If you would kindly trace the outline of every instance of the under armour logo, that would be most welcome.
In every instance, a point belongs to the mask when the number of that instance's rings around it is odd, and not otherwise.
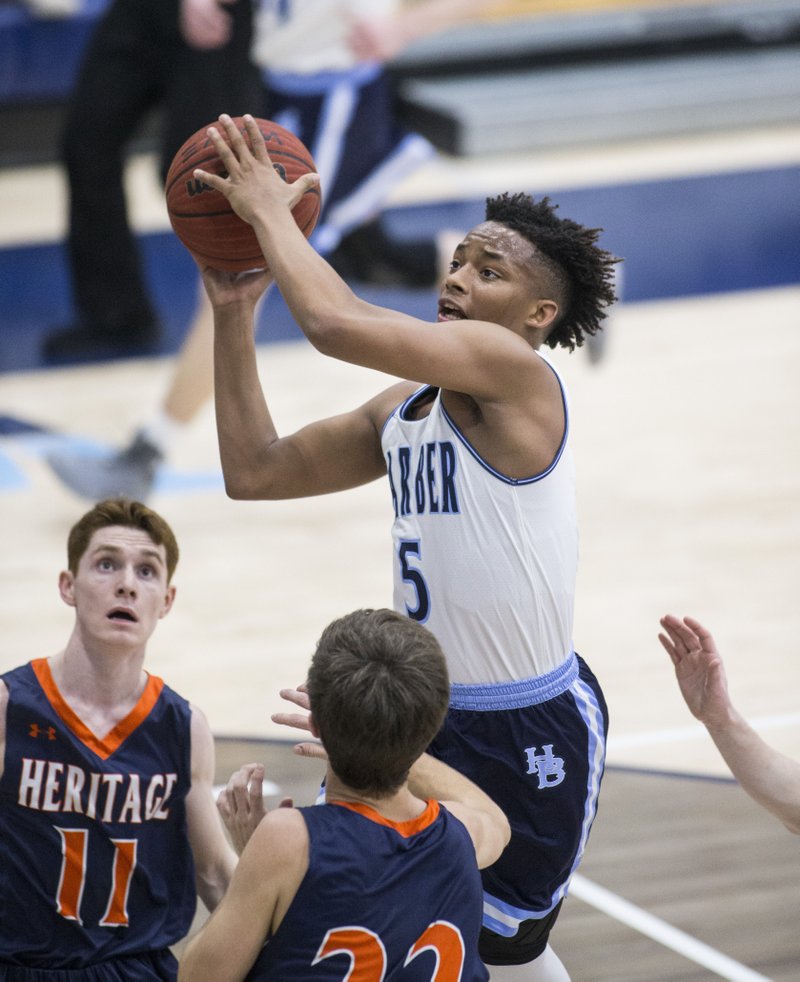
[[[56,738],[56,730],[52,725],[45,728],[40,727],[36,722],[29,724],[29,736],[33,738],[37,738],[41,735],[53,742]]]
[[[557,786],[565,779],[564,759],[553,755],[553,744],[542,746],[542,753],[537,755],[535,746],[525,749],[528,765],[528,774],[538,774],[538,785],[540,789]]]

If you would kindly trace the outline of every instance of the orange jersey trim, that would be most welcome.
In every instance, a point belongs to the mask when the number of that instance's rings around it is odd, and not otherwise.
[[[104,760],[111,756],[146,718],[152,710],[160,695],[164,684],[163,680],[155,676],[148,675],[144,691],[130,713],[102,738],[92,732],[64,699],[53,679],[49,664],[46,658],[31,660],[32,668],[48,700],[57,714],[76,737],[99,757]]]
[[[440,813],[440,806],[438,801],[429,799],[425,810],[416,818],[409,820],[397,822],[391,820],[382,815],[370,806],[362,803],[353,803],[336,800],[329,801],[327,804],[337,805],[351,810],[363,816],[376,823],[393,829],[405,838],[409,838],[427,828],[434,823]]]

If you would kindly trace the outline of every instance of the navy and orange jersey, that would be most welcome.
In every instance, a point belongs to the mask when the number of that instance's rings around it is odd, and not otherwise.
[[[393,823],[367,806],[336,802],[301,809],[309,834],[309,868],[278,930],[265,946],[247,977],[247,982],[283,982],[290,978],[336,982],[348,978],[364,981],[429,982],[433,979],[473,982],[489,978],[476,948],[482,916],[482,888],[473,845],[464,825],[437,802],[431,801],[421,816],[409,822]]]
[[[9,690],[4,767],[0,785],[0,963],[55,969],[78,969],[107,960],[165,948],[186,935],[195,912],[196,902],[193,861],[187,833],[185,799],[191,784],[191,708],[185,700],[152,675],[134,709],[103,740],[96,737],[67,704],[56,687],[46,659],[38,659],[1,676]]]

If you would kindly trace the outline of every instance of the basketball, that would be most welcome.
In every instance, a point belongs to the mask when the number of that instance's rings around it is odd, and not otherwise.
[[[181,242],[199,259],[217,270],[236,272],[266,266],[265,261],[252,226],[237,216],[223,194],[193,176],[198,167],[211,173],[225,175],[224,168],[205,126],[189,137],[175,155],[168,171],[165,186],[167,209],[172,227]],[[274,167],[284,181],[291,183],[304,174],[316,171],[314,161],[304,144],[288,130],[269,120],[255,119],[265,141],[267,150]],[[316,224],[321,203],[319,186],[307,190],[292,212],[298,226],[306,237],[310,236]],[[242,117],[234,117],[233,121],[249,143]],[[215,120],[214,124],[225,139],[224,130]]]

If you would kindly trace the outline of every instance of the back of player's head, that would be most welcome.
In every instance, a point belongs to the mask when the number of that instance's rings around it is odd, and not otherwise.
[[[165,549],[168,583],[171,579],[179,559],[179,551],[175,535],[166,521],[157,513],[140,502],[122,498],[113,498],[99,502],[78,520],[69,533],[67,549],[68,567],[73,574],[77,574],[79,563],[96,531],[107,527],[118,526],[139,529],[147,533],[155,545],[163,545]]]
[[[363,609],[335,620],[324,630],[312,660],[307,683],[312,715],[328,754],[330,766],[340,779],[356,790],[376,796],[386,796],[402,785],[412,764],[426,748],[443,723],[449,699],[449,680],[445,658],[435,637],[421,625],[389,609]]]
[[[506,193],[486,200],[486,220],[500,223],[522,235],[535,247],[537,274],[548,296],[559,305],[559,314],[545,342],[551,348],[562,346],[571,350],[582,345],[586,334],[593,335],[599,330],[607,308],[616,300],[614,285],[614,266],[619,260],[596,244],[602,229],[592,229],[556,215],[557,205],[552,205],[548,196],[536,201],[525,193],[511,194]]]

